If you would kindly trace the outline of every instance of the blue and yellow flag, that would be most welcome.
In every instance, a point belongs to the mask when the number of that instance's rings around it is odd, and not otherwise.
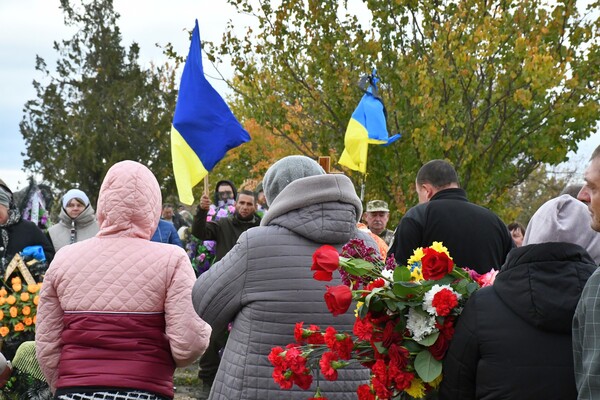
[[[382,101],[378,94],[377,85],[378,78],[373,74],[362,79],[360,86],[363,87],[368,83],[368,87],[363,89],[365,93],[354,112],[348,124],[344,140],[345,148],[338,163],[351,169],[366,173],[368,149],[368,144],[378,144],[386,146],[399,139],[401,135],[397,134],[388,138],[386,111]]]
[[[194,200],[192,188],[202,180],[225,155],[227,151],[249,141],[250,137],[248,133],[237,120],[223,99],[204,77],[198,21],[196,21],[192,36],[189,53],[183,71],[171,131],[171,149],[174,174],[180,201],[190,206]]]

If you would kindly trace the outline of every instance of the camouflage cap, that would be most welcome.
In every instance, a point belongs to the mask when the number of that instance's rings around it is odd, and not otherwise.
[[[372,200],[367,203],[366,212],[389,212],[388,204],[385,201],[381,200]]]

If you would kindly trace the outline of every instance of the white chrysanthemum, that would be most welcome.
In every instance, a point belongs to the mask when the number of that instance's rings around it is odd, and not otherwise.
[[[389,270],[385,269],[381,271],[382,278],[383,277],[385,280],[385,285],[384,285],[386,288],[389,287],[390,283],[393,279],[394,270]]]
[[[458,301],[461,299],[461,295],[454,290],[450,285],[440,285],[436,284],[424,295],[423,302],[423,309],[431,315],[436,316],[437,314],[437,310],[432,304],[433,299],[435,295],[443,289],[448,289],[456,295]]]
[[[408,313],[407,324],[406,326],[412,335],[415,341],[419,341],[424,339],[424,338],[437,330],[435,327],[435,317],[424,314],[419,312],[412,308],[410,308]]]

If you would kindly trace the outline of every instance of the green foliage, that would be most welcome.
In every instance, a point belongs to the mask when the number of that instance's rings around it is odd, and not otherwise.
[[[48,183],[63,192],[72,187],[78,187],[86,192],[94,205],[104,174],[114,163],[126,159],[138,161],[148,166],[156,176],[165,193],[174,191],[170,153],[169,134],[176,96],[174,88],[174,68],[166,66],[143,70],[138,63],[139,47],[135,42],[126,50],[121,44],[121,35],[117,22],[120,15],[113,10],[113,0],[93,0],[84,2],[81,8],[77,8],[68,0],[61,0],[61,7],[65,15],[65,25],[77,28],[73,37],[60,43],[54,42],[54,47],[60,56],[55,71],[51,74],[43,58],[37,57],[36,67],[46,82],[34,81],[37,98],[26,102],[20,128],[26,144],[25,169],[41,174]]]
[[[256,17],[256,24],[242,37],[235,36],[232,29],[227,29],[219,46],[204,44],[209,57],[218,64],[230,57],[236,73],[232,81],[234,113],[242,119],[252,119],[271,133],[292,143],[294,151],[315,158],[320,155],[331,155],[335,162],[341,153],[346,125],[361,96],[355,83],[375,65],[382,80],[381,90],[388,112],[388,130],[403,133],[403,139],[389,147],[370,146],[366,198],[383,198],[403,212],[417,202],[413,184],[416,172],[423,163],[436,158],[448,159],[455,165],[470,200],[499,211],[506,207],[509,189],[521,182],[542,163],[557,164],[565,160],[568,152],[594,131],[599,118],[598,107],[599,52],[596,21],[586,21],[577,13],[576,2],[529,0],[459,1],[365,0],[363,5],[373,14],[372,26],[363,27],[346,2],[284,0],[280,2],[241,0],[229,0],[239,11]],[[346,170],[358,184],[362,176]],[[589,6],[597,11],[599,4]]]

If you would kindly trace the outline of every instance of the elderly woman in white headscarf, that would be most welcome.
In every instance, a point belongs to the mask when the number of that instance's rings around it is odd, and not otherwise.
[[[63,247],[95,236],[99,229],[93,207],[91,205],[88,197],[83,191],[76,189],[71,189],[62,197],[62,208],[59,217],[59,222],[51,227],[48,231],[49,236],[56,251]]]

